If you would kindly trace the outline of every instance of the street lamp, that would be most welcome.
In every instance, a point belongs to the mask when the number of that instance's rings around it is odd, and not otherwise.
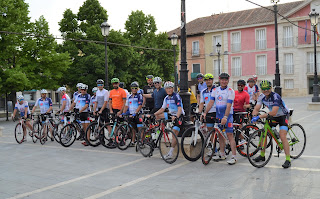
[[[271,4],[272,3],[274,4],[274,8],[275,26],[275,46],[276,62],[275,79],[275,92],[278,93],[281,97],[282,93],[282,89],[280,85],[280,78],[279,63],[279,59],[278,42],[278,32],[277,15],[278,13],[277,8],[277,4],[278,2],[279,4],[280,0],[271,0]]]
[[[107,90],[108,88],[108,69],[107,52],[107,38],[109,34],[110,28],[110,26],[106,21],[102,23],[100,27],[101,27],[102,35],[104,36],[105,40],[105,84]]]
[[[218,58],[218,75],[220,75],[220,59],[221,45],[220,43],[217,43],[216,48],[217,48]]]
[[[174,57],[174,77],[175,75],[174,79],[175,83],[174,81],[174,91],[177,92],[177,75],[176,60],[176,47],[178,39],[178,35],[177,37],[176,33],[173,33],[171,36],[171,43],[173,47]]]
[[[312,102],[320,102],[319,94],[319,90],[318,79],[317,70],[316,47],[316,27],[318,23],[318,21],[319,13],[315,12],[315,8],[314,10],[313,8],[309,15],[311,23],[312,27],[313,25],[314,39],[314,76],[313,93]]]

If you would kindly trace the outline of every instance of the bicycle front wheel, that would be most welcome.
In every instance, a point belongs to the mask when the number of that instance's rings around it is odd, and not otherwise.
[[[61,130],[59,138],[60,138],[60,144],[65,147],[69,147],[70,146],[75,142],[77,134],[77,131],[74,125],[72,124],[66,124]]]
[[[15,138],[18,144],[21,144],[23,142],[24,136],[23,129],[21,123],[18,123],[15,128]]]
[[[295,124],[290,125],[287,134],[287,138],[289,143],[290,149],[290,154],[291,158],[296,159],[300,157],[304,151],[306,146],[306,134],[304,128],[299,124],[295,123]]]
[[[90,123],[86,130],[85,137],[86,142],[91,146],[95,147],[100,145],[99,132],[99,126],[97,122],[93,122],[91,123]]]
[[[40,136],[41,126],[40,122],[35,122],[33,125],[33,130],[34,130],[32,138],[33,142],[36,143],[39,138],[40,140]]]
[[[265,166],[270,160],[272,155],[273,149],[273,145],[272,136],[268,132],[265,137],[265,129],[260,129],[256,131],[249,137],[249,141],[247,147],[247,156],[250,163],[255,167],[260,168]]]
[[[201,154],[202,156],[202,163],[205,165],[209,164],[215,152],[219,150],[217,150],[219,144],[217,140],[217,136],[215,132],[215,129],[214,129],[210,132],[209,132],[205,140],[203,145],[202,146]]]
[[[115,138],[115,133],[113,131],[113,124],[107,123],[109,124],[106,124],[100,129],[99,134],[99,138],[100,142],[103,146],[107,148],[112,149],[117,147],[117,144]]]
[[[176,135],[172,130],[166,129],[165,128],[164,132],[161,132],[159,136],[160,136],[159,140],[160,144],[160,153],[162,158],[165,162],[170,164],[174,163],[177,159],[179,155],[179,144],[178,139]]]
[[[139,130],[138,134],[137,139],[138,137],[137,144],[137,150],[145,157],[150,157],[152,155],[153,149],[153,142],[152,138],[151,133],[152,130],[148,130],[148,128],[147,127],[143,127]]]
[[[117,145],[120,150],[126,150],[130,145],[132,141],[132,130],[128,124],[121,124],[118,128],[116,134],[116,139]]]
[[[195,127],[193,126],[189,128],[182,134],[181,141],[181,149],[182,153],[187,160],[192,161],[197,161],[201,156],[202,144],[203,146],[204,141],[204,137],[201,131],[195,132]]]

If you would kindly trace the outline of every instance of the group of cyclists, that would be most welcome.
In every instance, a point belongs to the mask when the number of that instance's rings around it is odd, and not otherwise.
[[[108,114],[114,114],[120,118],[129,115],[134,119],[133,121],[139,131],[142,126],[141,117],[143,117],[142,110],[147,109],[154,115],[157,120],[165,118],[166,120],[171,119],[173,125],[172,130],[177,136],[182,128],[185,113],[183,107],[183,103],[179,93],[174,91],[174,83],[169,81],[163,83],[162,78],[150,75],[146,76],[147,85],[140,89],[139,83],[135,81],[130,84],[131,91],[130,93],[125,89],[121,88],[123,85],[118,78],[110,79],[113,89],[108,91],[104,87],[104,82],[101,78],[97,80],[97,86],[92,89],[92,97],[87,93],[88,89],[88,85],[79,82],[76,86],[78,90],[73,94],[72,99],[68,96],[66,87],[61,87],[57,90],[61,97],[61,106],[57,113],[61,114],[73,111],[78,113],[84,130],[89,126],[89,112],[100,116],[102,122],[109,122]],[[254,123],[263,118],[271,117],[279,123],[280,129],[280,138],[283,143],[286,159],[282,167],[287,168],[291,166],[289,146],[286,136],[288,129],[288,119],[289,111],[279,94],[272,91],[272,85],[270,81],[266,80],[261,81],[260,85],[261,93],[257,84],[257,78],[255,75],[247,80],[239,80],[237,83],[237,91],[228,86],[230,75],[222,72],[219,76],[219,86],[215,85],[213,75],[209,73],[204,75],[200,73],[197,77],[198,82],[196,95],[189,89],[191,93],[191,107],[198,107],[197,111],[201,113],[208,130],[213,129],[214,124],[218,123],[225,128],[226,134],[231,146],[232,155],[227,161],[228,164],[233,165],[237,163],[236,149],[236,145],[233,133],[233,123],[240,123],[241,118],[235,113],[240,112],[244,112],[249,108],[254,105],[253,116],[251,122]],[[14,118],[19,110],[20,116],[28,119],[35,111],[38,106],[42,115],[47,115],[53,113],[52,104],[52,100],[47,97],[47,91],[43,88],[40,92],[42,96],[36,102],[34,107],[31,112],[27,103],[22,95],[17,96],[17,101],[13,115]],[[219,135],[220,149],[213,158],[216,160],[226,160],[227,158],[224,150],[225,142]],[[263,104],[270,109],[268,113],[260,115],[258,113]],[[164,158],[170,158],[177,143],[171,143],[173,144]],[[265,161],[264,152],[253,161]],[[86,146],[89,145],[85,140],[82,144]],[[28,128],[33,127],[27,122]],[[24,139],[26,139],[26,134],[24,131]],[[134,146],[134,139],[131,146]],[[53,134],[51,138],[53,141]]]

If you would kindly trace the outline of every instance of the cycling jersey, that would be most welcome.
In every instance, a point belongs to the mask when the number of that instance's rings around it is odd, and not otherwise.
[[[184,115],[185,113],[183,107],[182,101],[179,95],[180,94],[174,93],[171,96],[167,95],[164,99],[163,104],[161,108],[165,109],[168,108],[170,114],[174,116],[176,116],[178,111],[178,107],[180,107],[182,108],[182,112],[181,115]]]
[[[15,105],[15,109],[19,110],[20,111],[20,115],[22,118],[25,114],[25,108],[28,108],[27,113],[28,116],[30,114],[30,110],[28,104],[27,100],[26,102],[25,100],[21,105],[18,101]]]
[[[50,98],[46,97],[46,99],[42,100],[44,99],[40,98],[36,101],[35,106],[39,106],[40,110],[40,113],[43,114],[47,112],[48,110],[52,105],[52,100]]]
[[[227,87],[223,89],[219,86],[213,90],[211,96],[211,100],[214,100],[216,104],[216,106],[217,118],[221,119],[224,117],[227,106],[227,103],[233,103],[235,97],[235,93],[233,89],[227,86]],[[231,105],[230,114],[231,116],[233,113],[233,108]]]
[[[62,105],[64,101],[66,101],[66,105],[63,111],[64,112],[68,112],[70,107],[71,102],[70,97],[66,94],[64,94],[61,99],[61,103]]]
[[[117,88],[119,89],[114,89],[109,92],[109,99],[112,100],[112,107],[109,107],[109,108],[121,110],[123,106],[123,100],[127,98],[127,96],[125,90],[121,88]]]
[[[201,83],[203,84],[200,83],[198,84],[197,89],[197,94],[201,94],[199,93],[208,87],[207,86],[205,82]]]
[[[143,93],[146,94],[152,94],[156,88],[155,88],[153,84],[152,85],[152,86],[147,85],[143,87]],[[148,107],[149,107],[150,110],[154,108],[154,99],[152,98],[146,98],[146,102],[145,106]]]
[[[254,103],[254,102],[253,98],[254,94],[259,92],[259,89],[257,85],[255,85],[252,87],[251,87],[248,85],[244,87],[244,91],[245,91],[249,94],[250,98],[250,102],[253,103]]]
[[[76,99],[76,108],[80,110],[78,111],[81,111],[83,107],[87,104],[88,104],[88,107],[84,110],[83,111],[83,112],[87,112],[89,111],[90,95],[88,94],[83,94],[85,95],[80,94],[76,97],[75,101]]]
[[[77,102],[75,100],[76,98],[80,93],[77,91],[75,93],[74,91],[73,98],[73,102]]]
[[[233,107],[234,107],[234,111],[237,112],[243,112],[247,111],[242,107],[246,104],[249,104],[250,102],[250,97],[248,93],[244,91],[240,92],[239,91],[235,91],[235,97]]]
[[[141,104],[142,106],[143,101],[143,98],[141,94],[137,94],[135,95],[131,94],[128,98],[128,100],[126,102],[126,106],[128,106],[129,113],[131,114],[131,115],[136,113],[136,111]]]
[[[96,97],[95,97],[97,104],[97,108],[102,108],[104,103],[104,102],[108,101],[109,97],[109,91],[105,90],[107,89],[101,89],[103,90],[98,90],[96,93]]]
[[[93,106],[92,107],[92,109],[93,109],[95,104],[96,102],[96,96],[94,96],[96,95],[92,96],[90,100],[89,107]],[[99,110],[98,109],[97,107],[95,111]],[[93,111],[95,110],[92,110],[91,109],[91,107],[90,110],[90,111]]]
[[[212,91],[214,90],[215,86],[214,86],[209,90],[207,87],[205,90],[201,91],[200,98],[200,103],[205,103],[205,105],[209,105],[208,104],[211,98]],[[208,113],[211,113],[216,112],[215,102],[214,104],[211,108]]]
[[[290,114],[289,113],[289,109],[286,106],[280,95],[274,92],[271,92],[268,98],[264,94],[260,94],[258,98],[257,104],[261,105],[262,104],[266,105],[270,111],[271,111],[274,106],[278,106],[279,108],[279,109],[275,117],[286,115]]]

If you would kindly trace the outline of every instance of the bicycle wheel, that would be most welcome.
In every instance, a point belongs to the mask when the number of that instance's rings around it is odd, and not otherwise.
[[[174,132],[172,130],[166,129],[165,128],[164,132],[161,132],[159,136],[160,136],[159,140],[160,146],[160,153],[162,158],[165,162],[170,164],[174,163],[177,159],[179,155],[179,144],[178,139]]]
[[[65,147],[69,147],[70,146],[74,143],[76,139],[77,131],[74,125],[72,124],[67,124],[62,128],[59,136],[60,142],[61,145]]]
[[[49,129],[48,125],[44,125],[44,126],[45,127],[41,128],[40,133],[40,139],[39,139],[41,144],[44,145],[48,138],[49,138],[48,136],[50,132]],[[46,136],[45,134],[46,131]]]
[[[32,138],[33,142],[36,143],[39,138],[40,140],[40,136],[41,126],[40,122],[37,122],[33,124],[33,128],[34,132]]]
[[[115,140],[115,133],[112,132],[113,126],[114,125],[109,123],[107,124],[106,124],[100,129],[99,134],[99,138],[100,142],[103,146],[107,148],[112,149],[117,147],[117,144]],[[111,131],[108,130],[111,129]]]
[[[202,146],[201,154],[202,158],[202,163],[205,165],[209,164],[214,154],[217,150],[217,148],[219,144],[217,140],[217,136],[215,132],[215,129],[213,129],[213,130],[209,132],[205,140],[203,145]]]
[[[245,157],[247,157],[247,145],[250,135],[255,131],[259,129],[256,125],[250,124],[245,126],[241,129],[237,129],[236,132],[235,140],[238,153],[242,156]]]
[[[272,137],[269,132],[265,138],[264,136],[265,130],[263,129],[259,129],[250,135],[249,140],[247,147],[247,156],[250,163],[255,167],[260,168],[265,166],[270,160],[272,155],[273,150],[273,146]],[[267,147],[262,147],[264,142],[266,146]],[[263,156],[265,158],[260,158]]]
[[[64,124],[63,122],[59,122],[59,123],[54,125],[54,129],[53,134],[54,134],[54,138],[56,141],[56,142],[60,143],[60,134],[62,127],[63,129]]]
[[[87,143],[91,146],[95,147],[100,145],[99,133],[99,129],[100,129],[97,122],[93,122],[91,123],[90,123],[86,130],[85,135],[85,139]]]
[[[126,150],[130,145],[132,141],[132,131],[131,127],[127,124],[122,124],[117,128],[116,135],[116,139],[117,145],[120,150]]]
[[[290,154],[291,158],[296,159],[300,157],[304,151],[305,150],[306,142],[306,134],[304,128],[299,124],[295,123],[295,124],[290,125],[287,133],[287,138],[289,143],[290,149]]]
[[[195,127],[193,126],[189,128],[182,134],[181,141],[181,149],[182,153],[187,160],[192,161],[197,161],[201,156],[202,144],[203,146],[204,141],[204,137],[201,131],[199,129],[197,133],[195,131]]]
[[[18,144],[21,144],[22,143],[24,138],[23,129],[21,123],[18,123],[15,128],[15,138]]]
[[[148,128],[147,127],[143,127],[139,130],[138,134],[137,147],[141,154],[145,157],[150,157],[152,155],[153,149],[153,142],[151,134],[153,130],[148,130]]]

